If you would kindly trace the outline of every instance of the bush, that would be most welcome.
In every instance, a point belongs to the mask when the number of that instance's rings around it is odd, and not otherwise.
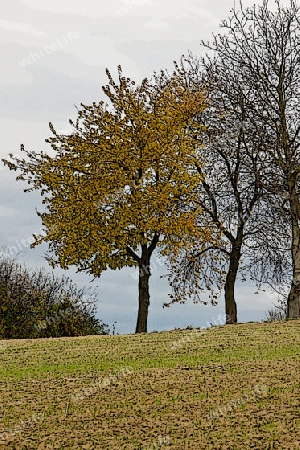
[[[3,254],[0,257],[0,339],[9,339],[89,335],[102,334],[109,334],[108,326],[95,317],[96,307],[96,295],[85,288],[80,289],[67,277],[58,278],[42,269],[30,271],[14,259]]]

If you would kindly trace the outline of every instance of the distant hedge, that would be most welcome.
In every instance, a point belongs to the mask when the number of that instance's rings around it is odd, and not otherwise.
[[[14,259],[2,253],[0,257],[0,339],[10,339],[73,336],[104,334],[109,334],[110,330],[107,325],[95,317],[96,307],[96,295],[85,288],[78,288],[69,278],[64,276],[60,278],[48,273],[43,269],[29,270]]]

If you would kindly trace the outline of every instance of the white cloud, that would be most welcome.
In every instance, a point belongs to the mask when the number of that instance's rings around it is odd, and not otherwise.
[[[43,31],[37,29],[33,27],[32,26],[31,24],[18,22],[13,22],[5,20],[0,20],[0,27],[5,29],[8,30],[31,34],[35,36],[41,36],[50,37],[48,34]]]
[[[0,206],[0,216],[2,217],[6,217],[6,218],[15,216],[17,215],[17,211],[14,209],[4,206]]]
[[[31,8],[55,13],[62,14],[78,15],[92,17],[103,17],[111,14],[120,6],[120,2],[117,0],[95,2],[95,0],[86,0],[83,2],[80,0],[65,1],[57,0],[53,0],[45,2],[41,2],[40,0],[22,0],[23,3],[31,7]]]
[[[153,21],[146,22],[144,25],[144,27],[148,28],[157,29],[163,31],[165,31],[170,28],[170,26],[167,22],[159,20],[151,20]]]

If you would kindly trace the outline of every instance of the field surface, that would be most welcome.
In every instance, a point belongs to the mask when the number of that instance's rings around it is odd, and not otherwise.
[[[143,450],[158,449],[191,450],[300,449],[300,321],[234,325],[203,330],[190,330],[134,335],[28,340],[0,341],[0,449],[58,449]]]

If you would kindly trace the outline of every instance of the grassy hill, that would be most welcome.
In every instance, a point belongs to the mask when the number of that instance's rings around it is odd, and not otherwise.
[[[203,330],[190,330],[134,335],[107,336],[29,340],[0,341],[0,384],[1,396],[0,449],[90,449],[113,450],[172,449],[177,450],[222,449],[279,449],[300,449],[300,320],[286,322],[234,325]]]

